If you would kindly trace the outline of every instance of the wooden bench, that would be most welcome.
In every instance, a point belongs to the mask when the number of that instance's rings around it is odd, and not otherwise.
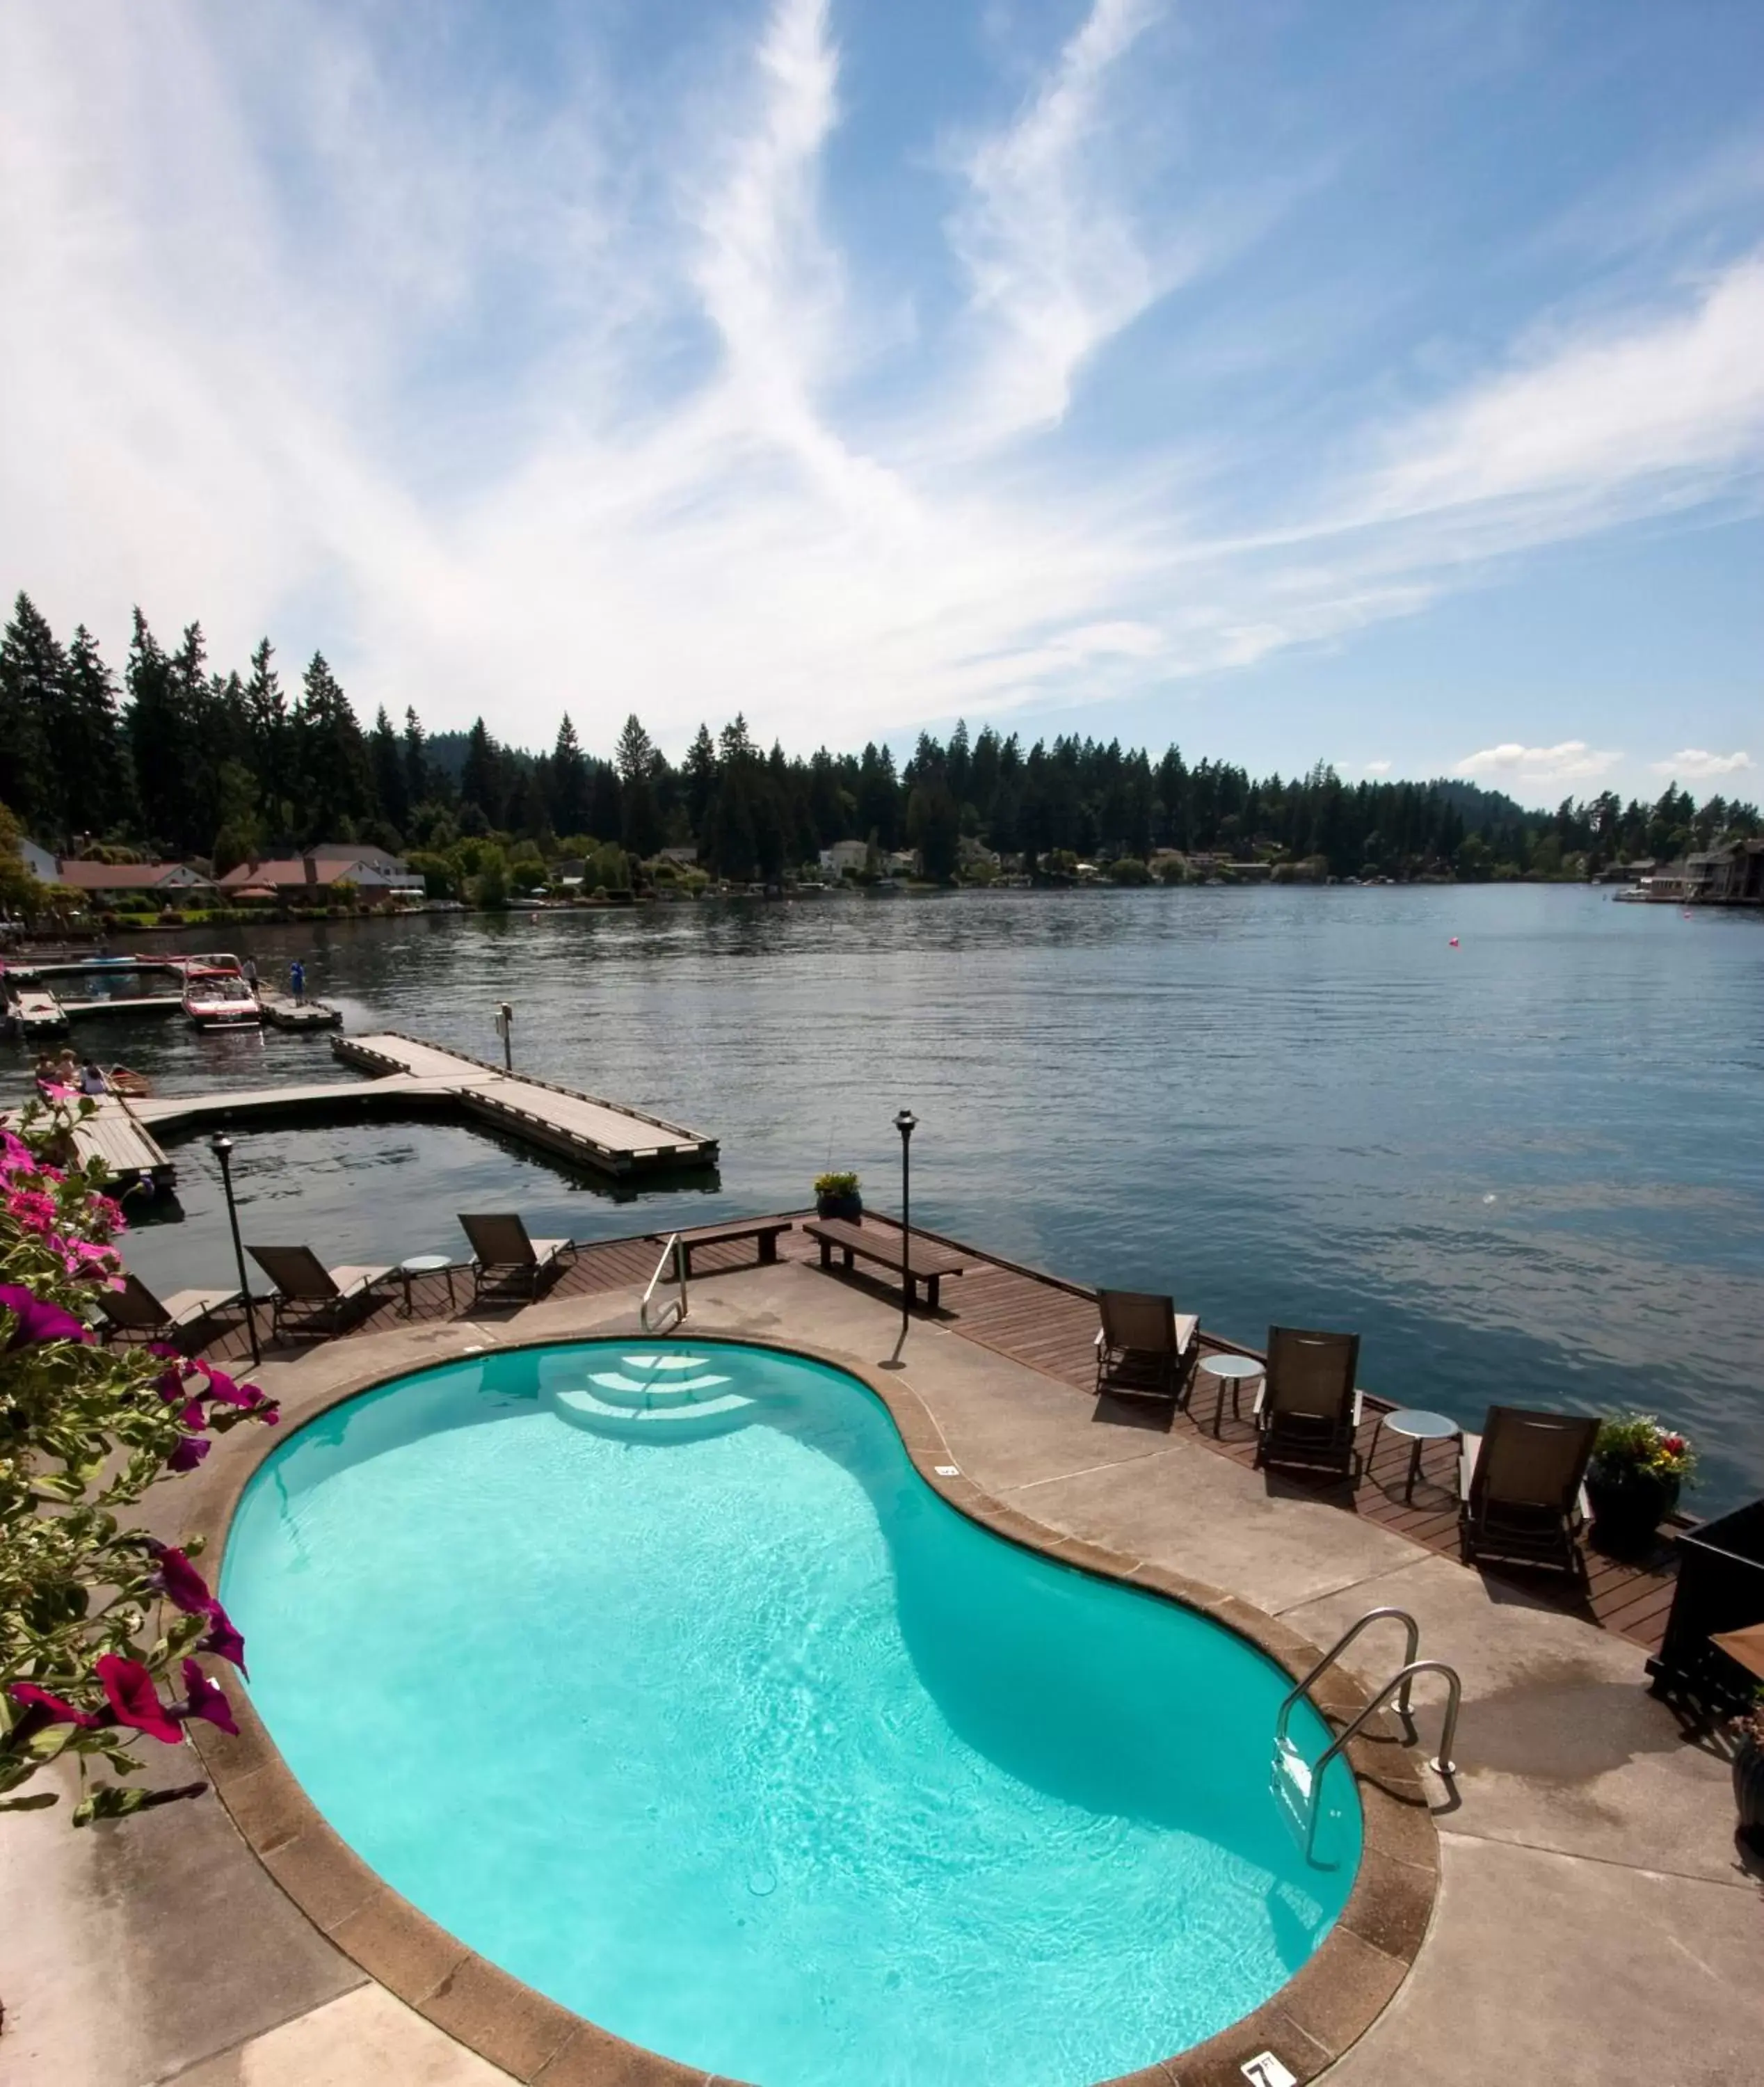
[[[857,1259],[873,1262],[890,1271],[899,1273],[902,1263],[901,1235],[895,1228],[868,1227],[841,1219],[804,1221],[803,1230],[819,1243],[821,1268],[831,1270],[835,1249],[842,1254],[844,1269],[852,1270]],[[961,1274],[973,1263],[967,1257],[915,1234],[911,1238],[905,1273],[909,1296],[916,1300],[918,1286],[924,1285],[927,1304],[932,1310],[938,1308],[941,1278]]]
[[[778,1237],[793,1229],[793,1219],[762,1218],[703,1227],[681,1231],[677,1235],[684,1275],[689,1279],[692,1274],[692,1257],[696,1248],[752,1240],[757,1242],[757,1262],[761,1266],[775,1264],[778,1259]],[[648,1236],[652,1241],[661,1244],[670,1236],[658,1233]]]

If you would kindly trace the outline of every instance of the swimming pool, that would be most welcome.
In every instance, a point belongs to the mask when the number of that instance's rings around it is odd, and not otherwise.
[[[490,1961],[611,2031],[687,2064],[769,2087],[1084,2086],[1184,2049],[1256,2008],[1310,1956],[1348,1897],[1359,1855],[1359,1803],[1344,1767],[1330,1769],[1319,1864],[1307,1864],[1270,1790],[1272,1724],[1286,1677],[1250,1645],[1201,1615],[1014,1547],[956,1512],[918,1475],[884,1405],[854,1377],[807,1359],[731,1344],[621,1341],[498,1351],[409,1376],[334,1408],[273,1450],[245,1487],[225,1550],[221,1591],[249,1641],[254,1701],[293,1772],[335,1829],[403,1895]],[[1327,1735],[1303,1705],[1293,1735],[1314,1758]]]

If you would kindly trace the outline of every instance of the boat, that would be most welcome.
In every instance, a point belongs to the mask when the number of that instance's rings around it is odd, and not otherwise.
[[[254,992],[237,970],[224,971],[192,963],[185,966],[181,1002],[185,1014],[200,1029],[260,1025],[262,1012]]]

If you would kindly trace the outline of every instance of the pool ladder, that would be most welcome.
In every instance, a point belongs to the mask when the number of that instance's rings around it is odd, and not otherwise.
[[[645,1334],[658,1334],[678,1326],[688,1315],[688,1300],[684,1253],[678,1232],[669,1235],[640,1305],[640,1322]],[[678,1295],[663,1297],[658,1304],[655,1303],[655,1294],[671,1258]]]
[[[1327,1768],[1393,1695],[1408,1744],[1417,1739],[1411,1711],[1412,1684],[1421,1674],[1438,1673],[1447,1679],[1448,1695],[1439,1752],[1428,1762],[1434,1772],[1450,1782],[1456,1774],[1453,1751],[1461,1700],[1461,1679],[1455,1669],[1442,1661],[1417,1658],[1421,1632],[1413,1615],[1398,1607],[1383,1607],[1367,1611],[1352,1624],[1284,1698],[1276,1717],[1275,1770],[1276,1780],[1285,1772],[1296,1782],[1305,1800],[1304,1846],[1306,1860],[1312,1860],[1323,1783]],[[1334,1739],[1314,1766],[1303,1762],[1288,1737],[1291,1712],[1297,1701],[1371,1624],[1387,1619],[1400,1620],[1405,1632],[1405,1661]]]

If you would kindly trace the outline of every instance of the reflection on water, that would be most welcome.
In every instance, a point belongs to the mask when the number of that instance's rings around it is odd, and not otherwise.
[[[1703,1438],[1706,1509],[1764,1488],[1764,1419],[1753,1358],[1764,1248],[1764,920],[1609,904],[1597,891],[1493,886],[1441,890],[949,895],[926,900],[706,905],[481,921],[451,916],[262,932],[252,944],[266,977],[300,953],[313,991],[343,1006],[351,1030],[390,1026],[492,1056],[495,1004],[513,1002],[518,1065],[678,1119],[722,1140],[722,1177],[705,1193],[674,1184],[621,1207],[585,1180],[463,1128],[347,1125],[241,1137],[236,1171],[254,1224],[350,1261],[465,1248],[453,1213],[499,1203],[585,1239],[801,1203],[829,1162],[858,1167],[879,1206],[897,1202],[896,1108],[915,1109],[914,1206],[927,1223],[1081,1278],[1174,1291],[1221,1333],[1259,1341],[1270,1321],[1359,1328],[1369,1386],[1475,1421],[1490,1401],[1661,1410]],[[148,1069],[162,1089],[350,1077],[315,1038],[196,1035],[177,1020],[112,1018],[82,1026],[79,1045]],[[217,1182],[200,1141],[178,1151],[185,1222],[138,1233],[130,1257],[152,1282],[219,1280],[228,1260]],[[23,1086],[24,1054],[0,1045],[11,1086]]]

